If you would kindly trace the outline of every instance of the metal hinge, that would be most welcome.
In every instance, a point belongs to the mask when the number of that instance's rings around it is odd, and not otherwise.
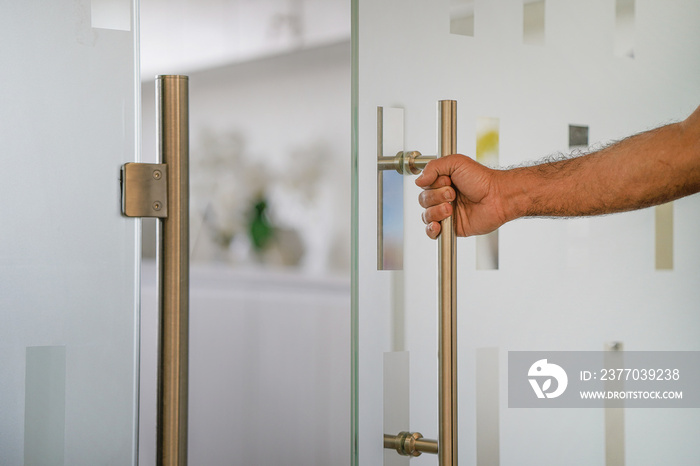
[[[167,218],[167,164],[129,163],[122,165],[122,174],[121,178],[122,188],[122,213],[129,217],[146,217]]]

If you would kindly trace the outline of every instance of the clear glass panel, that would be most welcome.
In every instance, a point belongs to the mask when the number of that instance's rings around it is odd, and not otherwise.
[[[376,107],[404,108],[405,150],[436,154],[436,101],[443,99],[458,100],[458,150],[475,158],[481,116],[498,117],[498,164],[512,166],[580,146],[583,136],[568,139],[571,123],[584,123],[587,141],[594,147],[669,122],[683,119],[700,103],[700,90],[697,86],[700,6],[695,2],[647,2],[634,8],[634,61],[616,56],[616,10],[609,0],[582,2],[474,2],[475,37],[468,39],[450,32],[450,2],[379,0],[353,1],[354,244],[353,296],[354,465],[383,464],[383,433],[386,410],[386,353],[408,353],[410,430],[437,439],[437,335],[436,244],[426,237],[417,198],[419,191],[411,180],[404,185],[404,271],[376,270]],[[508,351],[531,350],[564,351],[602,351],[610,341],[623,343],[625,351],[700,351],[699,299],[700,247],[695,237],[700,224],[700,197],[694,196],[674,202],[672,212],[650,209],[599,218],[568,220],[522,219],[498,229],[498,270],[477,267],[477,238],[458,238],[459,464],[546,464],[556,458],[558,464],[598,464],[622,452],[606,452],[605,439],[623,438],[622,451],[629,465],[651,460],[685,465],[699,457],[700,413],[697,409],[627,409],[623,421],[603,409],[508,409],[507,392]],[[523,40],[524,10],[536,8],[542,20],[536,48]],[[423,454],[411,464],[437,464],[436,456]],[[401,299],[396,298],[397,283],[401,283]]]
[[[154,75],[165,72],[190,76],[190,195],[191,233],[188,454],[190,465],[238,464],[245,465],[340,465],[349,458],[349,411],[350,207],[349,146],[350,17],[348,0],[255,1],[141,0],[143,158],[156,160]],[[155,464],[156,387],[155,382],[157,334],[156,283],[148,272],[155,251],[144,234],[143,299],[140,462]],[[256,208],[264,198],[267,208]]]
[[[138,132],[137,41],[134,3],[130,0],[108,2],[63,0],[47,2],[4,2],[0,23],[0,37],[3,43],[0,76],[0,112],[3,179],[0,185],[0,316],[0,463],[8,465],[35,464],[52,465],[135,464],[138,311],[137,290],[140,221],[120,216],[120,167],[124,162],[136,161]]]

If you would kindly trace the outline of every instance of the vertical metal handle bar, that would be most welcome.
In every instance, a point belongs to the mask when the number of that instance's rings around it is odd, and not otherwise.
[[[168,217],[163,219],[159,229],[159,246],[158,250],[160,303],[159,332],[157,452],[157,465],[182,466],[187,464],[188,369],[189,245],[189,163],[188,76],[158,76],[156,82],[158,130],[158,146],[159,162],[167,165],[169,179],[167,193]]]
[[[438,243],[439,269],[439,359],[438,366],[439,414],[438,453],[440,466],[457,466],[458,437],[457,432],[458,421],[457,414],[457,340],[456,271],[456,245],[453,218],[449,217],[441,222],[441,232]],[[456,101],[439,101],[439,109],[438,132],[439,136],[438,155],[440,157],[456,153]]]
[[[384,235],[383,226],[383,174],[381,168],[377,170],[377,234],[377,270],[384,270],[384,243],[383,239]],[[383,152],[383,107],[377,107],[377,155],[378,159],[382,158]]]

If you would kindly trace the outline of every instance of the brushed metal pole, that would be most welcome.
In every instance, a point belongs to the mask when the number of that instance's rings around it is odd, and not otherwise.
[[[456,246],[453,218],[449,217],[441,222],[441,233],[438,240],[439,272],[439,355],[438,368],[439,414],[438,453],[440,466],[457,466],[458,437],[457,432],[458,421],[457,412],[457,353]],[[456,115],[457,101],[439,101],[438,135],[439,133],[438,156],[440,157],[456,153],[457,120]]]
[[[159,320],[158,401],[157,426],[157,465],[162,466],[183,466],[187,464],[188,367],[189,299],[189,157],[188,76],[158,76],[156,81],[159,161],[167,165],[169,178],[167,193],[168,217],[163,219],[159,227],[159,246],[158,250],[160,315]]]
[[[383,207],[383,172],[380,167],[377,171],[377,258],[377,270],[384,270],[384,254]],[[383,107],[377,107],[377,156],[379,160],[383,159]]]

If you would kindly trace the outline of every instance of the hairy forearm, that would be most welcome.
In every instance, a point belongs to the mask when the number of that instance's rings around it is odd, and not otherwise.
[[[688,119],[627,138],[602,150],[579,157],[504,171],[500,173],[498,185],[508,220],[526,216],[584,216],[627,211],[667,202],[700,191],[700,106]]]

